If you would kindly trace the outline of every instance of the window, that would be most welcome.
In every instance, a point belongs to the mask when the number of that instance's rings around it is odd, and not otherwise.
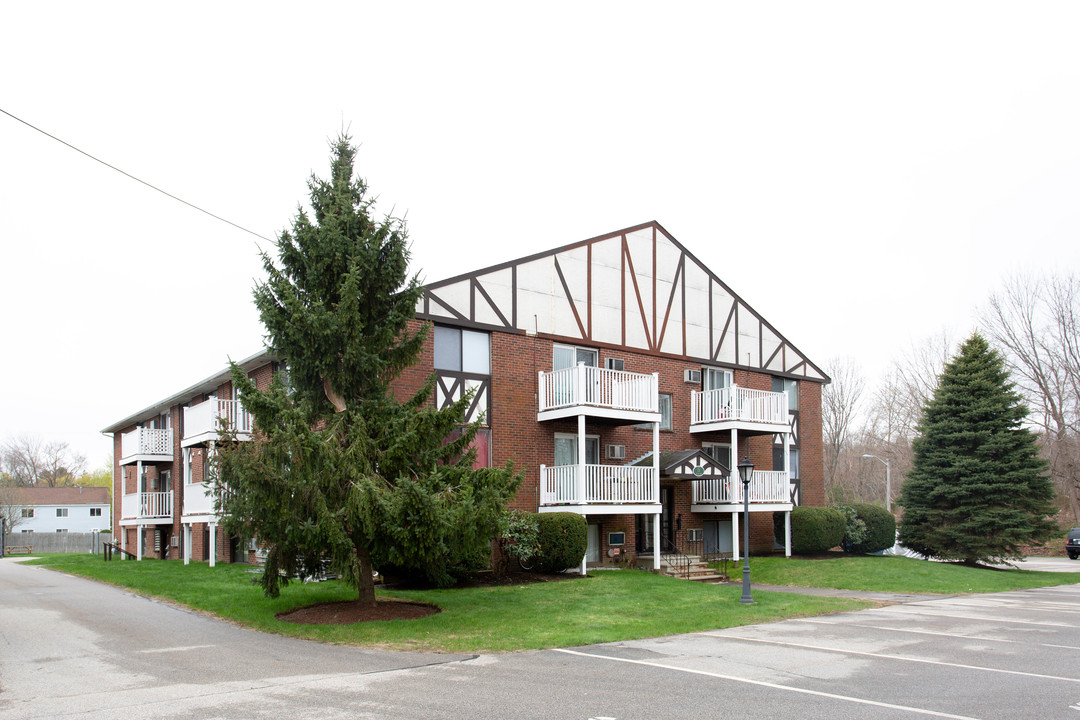
[[[33,533],[34,531],[30,529],[23,529],[22,528],[21,533]]]
[[[490,337],[489,333],[441,326],[434,326],[434,367],[439,370],[444,370],[489,375],[490,371]]]
[[[33,518],[35,512],[33,508],[23,508],[21,511],[21,518]]]
[[[793,447],[789,449],[789,455],[791,468],[784,468],[784,454],[782,446],[774,446],[773,451],[773,466],[774,470],[781,471],[786,469],[789,470],[789,478],[794,480],[799,478],[799,449]]]
[[[659,430],[672,430],[672,395],[661,393],[658,396],[658,405],[661,417]],[[641,429],[652,429],[652,423],[640,423],[635,426]]]
[[[66,533],[69,531],[66,529],[58,529],[54,532],[59,533]]]
[[[703,442],[702,447],[703,451],[728,470],[732,470],[735,466],[732,460],[730,444],[724,443]]]
[[[68,517],[68,508],[56,508],[56,517],[60,518],[64,518]]]
[[[90,508],[90,517],[102,517],[102,508]]]
[[[594,349],[580,347],[561,345],[554,345],[554,356],[553,369],[556,371],[576,366],[577,364],[581,363],[589,367],[598,367],[598,352]]]
[[[729,387],[732,385],[732,375],[731,371],[708,367],[704,367],[702,377],[702,389],[706,391]]]
[[[772,377],[772,392],[788,392],[788,405],[789,411],[798,411],[799,402],[798,383],[796,380],[777,377]]]
[[[563,434],[555,434],[555,441],[554,466],[578,464],[578,450],[577,435]],[[585,464],[599,464],[599,436],[590,435],[585,438]]]

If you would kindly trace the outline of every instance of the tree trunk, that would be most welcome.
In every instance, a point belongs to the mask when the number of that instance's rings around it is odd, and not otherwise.
[[[369,550],[365,548],[358,548],[356,553],[359,566],[358,571],[358,602],[367,605],[374,605],[376,602],[374,586],[373,569]]]

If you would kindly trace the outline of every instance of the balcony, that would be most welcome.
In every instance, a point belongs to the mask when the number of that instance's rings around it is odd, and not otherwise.
[[[693,489],[692,512],[702,512],[731,511],[743,508],[743,487],[737,477],[728,477],[693,481]],[[790,481],[787,471],[760,471],[754,470],[748,490],[750,510],[791,510]]]
[[[657,374],[644,374],[612,370],[580,364],[574,367],[539,374],[539,403],[538,422],[581,415],[632,422],[659,422],[660,418]]]
[[[731,386],[712,390],[691,392],[691,433],[735,429],[761,433],[781,433],[790,432],[787,394]]]
[[[122,497],[121,518],[121,523],[126,525],[143,524],[163,524],[172,522],[173,500],[173,491],[161,491],[159,492],[142,492],[126,494]]]
[[[205,521],[209,517],[217,518],[214,507],[215,496],[212,482],[186,483],[183,489],[183,522],[192,522]]]
[[[121,455],[120,464],[127,464],[138,461],[151,462],[168,462],[173,460],[173,432],[171,428],[162,429],[140,428],[122,435],[121,442]]]
[[[221,430],[227,427],[235,431],[238,440],[251,440],[252,420],[250,415],[239,401],[213,398],[207,401],[184,409],[184,435],[182,441],[182,448],[217,440]]]
[[[606,514],[642,512],[646,506],[655,511],[659,511],[659,491],[654,468],[633,466],[588,464],[584,465],[540,466],[540,512],[562,511],[579,512],[591,514]],[[584,477],[579,470],[584,467]]]

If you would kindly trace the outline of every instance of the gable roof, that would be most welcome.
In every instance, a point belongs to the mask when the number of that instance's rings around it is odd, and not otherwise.
[[[109,504],[109,497],[110,489],[106,487],[19,487],[19,501],[26,505],[86,505]]]
[[[712,477],[727,477],[730,473],[730,469],[714,459],[702,449],[689,449],[680,451],[668,452],[660,452],[659,457],[659,469],[661,478],[672,478],[680,480],[694,480]],[[628,465],[634,466],[652,467],[653,452],[648,453]]]
[[[501,331],[543,335],[570,342],[616,347],[623,346],[657,354],[683,357],[720,367],[735,367],[828,383],[830,378],[655,221],[639,225],[426,285],[417,307],[418,318]]]

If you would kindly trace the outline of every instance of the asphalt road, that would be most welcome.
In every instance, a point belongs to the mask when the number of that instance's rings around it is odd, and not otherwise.
[[[252,632],[125,591],[7,560],[0,560],[0,719],[197,718],[612,718],[876,718],[945,717],[994,718],[1080,718],[1080,586],[913,601],[865,611],[662,638],[558,650],[490,655],[412,654],[330,646]]]

